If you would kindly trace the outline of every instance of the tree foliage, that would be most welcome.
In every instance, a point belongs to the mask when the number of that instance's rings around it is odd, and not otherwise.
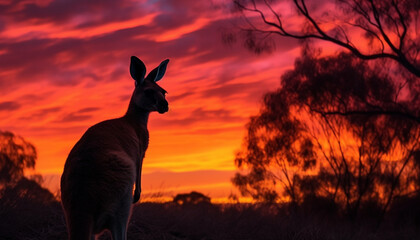
[[[420,45],[418,27],[420,20],[420,2],[408,0],[330,0],[316,1],[294,0],[233,0],[234,5],[245,21],[241,29],[244,33],[246,46],[258,53],[267,50],[273,50],[274,43],[272,35],[297,39],[307,44],[311,39],[329,42],[347,49],[352,55],[342,53],[336,56],[322,58],[306,49],[302,57],[295,62],[295,69],[283,75],[281,88],[266,95],[260,114],[251,118],[243,149],[236,155],[236,165],[244,170],[236,175],[233,181],[244,194],[249,194],[256,198],[271,202],[285,197],[295,203],[300,203],[309,198],[326,198],[338,204],[349,213],[356,214],[361,205],[373,202],[385,212],[395,197],[417,193],[419,182],[420,64]],[[362,60],[376,60],[371,63]]]
[[[397,108],[402,109],[410,115],[417,114],[420,106],[408,92],[402,92],[397,82],[380,68],[376,68],[351,54],[342,53],[337,56],[322,57],[306,49],[302,57],[296,60],[294,69],[282,75],[281,88],[265,95],[263,105],[259,114],[251,118],[247,126],[247,133],[243,148],[236,156],[235,163],[242,170],[234,177],[233,182],[242,192],[260,200],[273,201],[284,199],[299,204],[310,198],[323,198],[334,202],[348,213],[355,214],[365,204],[374,203],[385,212],[395,197],[417,193],[420,186],[419,166],[420,142],[420,126],[418,121],[396,114],[366,114],[362,111],[351,114],[330,114],[356,109],[373,111],[378,108],[390,109]]]
[[[37,157],[37,153],[34,146],[23,138],[7,131],[0,131],[0,218],[7,219],[10,214],[19,212],[19,216],[13,216],[14,220],[19,219],[20,215],[25,216],[36,209],[40,211],[48,205],[56,202],[56,198],[49,190],[42,187],[41,184],[43,180],[42,176],[37,174],[32,175],[27,178],[24,174],[25,169],[34,169]],[[24,218],[19,221],[25,221]]]
[[[21,179],[24,175],[24,169],[30,168],[34,168],[37,157],[37,153],[35,147],[30,143],[23,138],[14,134],[10,132],[4,131],[0,131],[0,187],[10,183],[15,183]]]

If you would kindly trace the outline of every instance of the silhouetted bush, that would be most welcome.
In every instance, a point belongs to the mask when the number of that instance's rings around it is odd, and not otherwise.
[[[190,205],[207,204],[211,204],[211,199],[203,194],[195,191],[191,191],[193,192],[182,194],[178,194],[173,198],[173,202],[179,205]]]
[[[66,239],[66,229],[64,223],[64,216],[61,210],[61,205],[55,198],[53,194],[46,189],[40,186],[38,182],[23,177],[15,184],[2,189],[0,195],[0,239]]]
[[[15,185],[9,186],[3,189],[0,194],[1,197],[0,202],[1,206],[11,208],[16,207],[16,201],[18,200],[22,203],[40,204],[38,205],[47,204],[56,201],[53,194],[47,189],[41,187],[39,183],[34,180],[27,179],[26,177],[22,177]]]

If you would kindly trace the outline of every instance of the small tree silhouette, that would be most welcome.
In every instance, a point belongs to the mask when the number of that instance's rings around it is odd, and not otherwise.
[[[31,143],[27,142],[23,137],[17,136],[10,132],[6,131],[0,131],[0,188],[5,186],[9,184],[13,184],[20,180],[24,175],[24,169],[28,168],[33,169],[37,158],[37,153],[35,147]]]
[[[24,239],[23,235],[28,233],[26,229],[31,228],[40,230],[51,224],[51,211],[55,211],[60,208],[54,196],[50,191],[41,186],[42,178],[40,175],[34,175],[28,178],[24,176],[24,169],[34,169],[37,156],[36,151],[34,146],[23,138],[10,132],[0,131],[0,218],[3,222],[0,225],[0,231],[2,238],[9,239]]]
[[[46,189],[40,186],[42,182],[42,175],[37,175],[31,176],[30,179],[24,177],[24,169],[34,169],[37,156],[36,150],[34,146],[23,138],[7,131],[0,131],[0,194],[1,198],[0,203],[1,207],[8,207],[12,208],[19,203],[43,203],[50,202],[55,200],[53,194]]]

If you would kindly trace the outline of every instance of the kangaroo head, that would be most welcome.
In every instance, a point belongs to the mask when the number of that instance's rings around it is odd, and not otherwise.
[[[156,83],[158,81],[162,79],[165,73],[167,65],[170,60],[167,59],[161,62],[160,65],[153,70],[145,78],[146,69],[145,64],[138,58],[132,55],[130,66],[130,73],[132,77],[135,81],[135,89],[132,98],[132,100],[137,107],[144,110],[149,111],[156,111],[162,114],[168,111],[168,103],[165,97],[167,92]]]

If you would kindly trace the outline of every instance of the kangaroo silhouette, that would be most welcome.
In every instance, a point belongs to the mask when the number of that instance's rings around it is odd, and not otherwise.
[[[61,179],[61,189],[62,205],[65,212],[69,236],[70,240],[80,240],[95,239],[95,235],[107,230],[111,232],[113,240],[127,240],[127,226],[131,211],[131,205],[140,199],[141,187],[141,172],[142,164],[149,141],[149,136],[147,125],[150,112],[156,111],[162,114],[168,111],[168,103],[165,97],[166,91],[156,83],[164,76],[169,59],[165,60],[145,77],[146,69],[144,62],[132,55],[130,66],[130,73],[135,82],[135,87],[126,114],[122,117],[101,122],[89,128],[71,150],[66,161]],[[134,196],[133,189],[135,183]]]

